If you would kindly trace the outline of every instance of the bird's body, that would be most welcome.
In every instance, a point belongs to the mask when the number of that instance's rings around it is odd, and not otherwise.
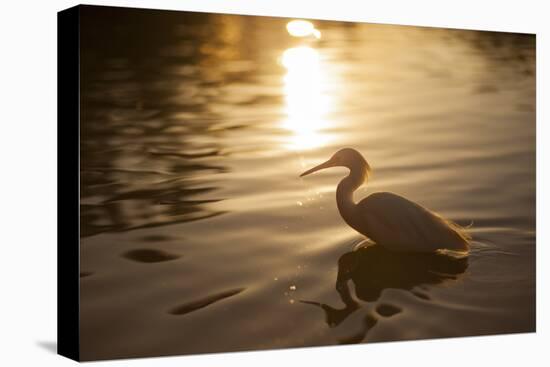
[[[468,242],[466,237],[458,226],[450,222],[433,212],[401,196],[387,192],[379,192],[372,194],[357,204],[358,211],[362,220],[358,227],[352,227],[375,242],[392,250],[403,251],[426,251],[431,252],[440,249],[445,249],[459,251],[468,251]]]
[[[350,174],[339,183],[336,194],[338,209],[345,222],[358,232],[380,245],[390,250],[409,252],[434,252],[438,250],[468,251],[469,245],[469,238],[464,229],[422,206],[394,193],[384,192],[374,193],[356,204],[353,198],[354,191],[364,183],[371,169],[360,153],[352,149],[347,148],[339,151],[328,161],[303,173],[303,176],[324,168],[343,166],[350,169]]]

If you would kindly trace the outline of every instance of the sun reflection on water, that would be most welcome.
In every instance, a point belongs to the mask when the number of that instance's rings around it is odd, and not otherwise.
[[[286,27],[289,34],[295,37],[306,37],[312,35],[319,40],[321,37],[321,32],[315,28],[311,22],[304,20],[293,20],[288,22]]]
[[[282,123],[282,127],[293,133],[287,145],[289,149],[298,150],[310,149],[325,144],[329,139],[327,134],[321,131],[329,126],[326,116],[330,110],[332,100],[324,91],[327,85],[326,74],[319,52],[309,46],[302,46],[287,49],[283,54],[281,61],[287,72],[284,78],[284,89],[287,117]]]

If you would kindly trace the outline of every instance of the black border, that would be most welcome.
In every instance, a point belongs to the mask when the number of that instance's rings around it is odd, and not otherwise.
[[[76,6],[57,13],[57,55],[58,59],[57,68],[57,81],[58,85],[57,104],[58,125],[57,130],[57,163],[58,167],[57,202],[58,207],[57,222],[57,304],[57,353],[74,360],[80,361],[79,314],[79,292],[80,288],[79,263],[80,229],[79,216],[79,136],[80,132],[79,121],[80,98],[79,87],[80,6]]]

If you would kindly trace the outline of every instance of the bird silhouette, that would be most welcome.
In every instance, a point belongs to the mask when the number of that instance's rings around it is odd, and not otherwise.
[[[470,236],[466,232],[464,228],[444,218],[438,214],[397,194],[386,192],[378,192],[370,195],[356,204],[353,199],[353,193],[366,181],[371,170],[369,164],[358,151],[350,148],[344,148],[335,153],[329,160],[306,171],[299,176],[302,177],[323,169],[334,167],[347,167],[351,172],[337,185],[336,196],[338,209],[345,222],[355,230],[378,244],[392,251],[413,252],[434,252],[440,250],[448,250],[462,252],[468,252]]]

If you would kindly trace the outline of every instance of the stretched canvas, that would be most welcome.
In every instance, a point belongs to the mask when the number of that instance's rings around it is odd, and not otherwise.
[[[59,12],[59,290],[59,353],[79,361],[320,346],[535,332],[535,35],[338,21],[91,6],[79,6]]]

